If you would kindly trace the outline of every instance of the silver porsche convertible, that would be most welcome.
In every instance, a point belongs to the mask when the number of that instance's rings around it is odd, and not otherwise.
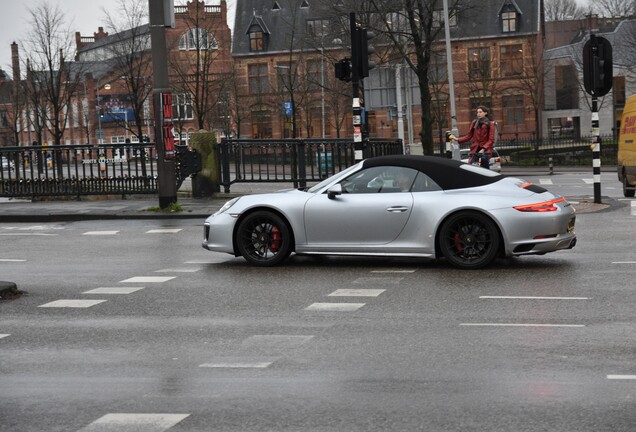
[[[242,256],[252,265],[271,266],[281,263],[292,254],[314,254],[419,257],[427,259],[444,259],[453,266],[464,269],[477,269],[488,265],[498,257],[541,254],[574,247],[576,243],[575,224],[575,210],[565,198],[552,193],[540,186],[458,161],[436,157],[416,156],[387,156],[366,159],[305,190],[290,189],[273,193],[248,195],[232,199],[205,221],[203,247],[208,250]]]

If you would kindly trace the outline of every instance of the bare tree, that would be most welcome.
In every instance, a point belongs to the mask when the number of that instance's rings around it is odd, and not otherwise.
[[[108,45],[109,53],[109,61],[113,80],[123,80],[126,91],[126,100],[119,102],[123,109],[133,108],[133,119],[128,119],[127,116],[116,115],[110,116],[117,121],[118,125],[126,128],[138,138],[139,142],[143,141],[143,128],[150,116],[147,101],[152,89],[152,68],[149,47],[149,37],[148,26],[143,24],[147,22],[147,3],[143,0],[118,0],[117,15],[113,15],[103,8],[108,25],[113,31],[113,41]]]
[[[628,17],[633,16],[636,12],[636,2],[633,0],[596,0],[593,4],[592,9],[601,16],[611,18]]]
[[[218,46],[217,33],[221,31],[224,24],[217,19],[212,18],[207,14],[203,2],[192,2],[193,10],[188,9],[188,13],[183,16],[187,31],[168,43],[172,46],[172,54],[169,60],[170,64],[172,83],[179,97],[191,98],[191,104],[195,121],[199,129],[209,129],[214,123],[217,110],[216,105],[220,96],[225,80],[229,79],[230,72],[216,67],[217,62],[222,61],[222,52]]]
[[[54,6],[47,2],[43,1],[29,11],[32,28],[26,43],[26,47],[28,70],[27,77],[33,111],[33,121],[38,132],[38,141],[42,142],[42,128],[46,129],[51,135],[56,146],[60,146],[67,124],[70,104],[74,94],[81,85],[81,65],[73,65],[68,61],[74,52],[72,34],[64,19],[64,14],[58,6]],[[62,166],[61,152],[54,152],[57,169],[61,174]]]
[[[585,8],[579,6],[576,0],[545,0],[544,4],[545,20],[548,21],[559,21],[580,19],[584,18],[587,12]]]
[[[443,20],[439,19],[441,10],[437,1],[433,0],[368,0],[366,12],[362,14],[366,26],[379,32],[390,44],[399,57],[403,58],[418,78],[421,103],[421,119],[422,129],[420,133],[424,154],[433,154],[433,117],[431,113],[431,95],[429,75],[432,53],[436,42],[443,33],[444,29]],[[456,1],[449,5],[449,16],[454,17],[457,12]],[[375,46],[383,42],[380,40]]]

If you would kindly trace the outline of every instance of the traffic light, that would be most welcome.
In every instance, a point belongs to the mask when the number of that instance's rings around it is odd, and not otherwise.
[[[583,69],[584,87],[587,93],[594,96],[604,96],[611,90],[613,83],[613,70],[612,47],[609,41],[602,37],[591,35],[590,40],[587,41],[583,49]]]
[[[352,57],[351,61],[352,65],[352,76],[356,79],[361,79],[369,76],[369,70],[375,68],[375,63],[369,60],[369,55],[375,52],[375,48],[373,46],[369,46],[368,41],[376,36],[374,33],[369,31],[365,28],[356,27],[352,32]]]
[[[358,29],[359,34],[360,52],[360,73],[359,75],[361,78],[370,76],[368,71],[376,67],[375,63],[369,60],[369,55],[374,53],[376,49],[372,46],[369,46],[368,41],[374,38],[375,34],[365,28]]]
[[[340,80],[348,82],[351,81],[351,62],[349,58],[345,58],[336,63],[335,64],[335,76]]]

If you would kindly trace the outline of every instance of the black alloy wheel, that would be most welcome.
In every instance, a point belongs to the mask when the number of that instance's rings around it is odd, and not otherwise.
[[[250,264],[260,266],[273,266],[278,264],[287,258],[291,252],[291,235],[289,227],[284,220],[273,212],[265,211],[257,211],[245,217],[240,223],[236,232],[237,240],[236,242],[238,251]]]
[[[452,266],[462,269],[478,269],[488,265],[496,258],[500,245],[500,240],[497,228],[493,221],[483,214],[472,211],[464,211],[451,216],[445,221],[440,230],[439,239],[439,245],[442,253]]]

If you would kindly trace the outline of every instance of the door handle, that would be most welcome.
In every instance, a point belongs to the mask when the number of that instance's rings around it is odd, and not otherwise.
[[[386,209],[389,212],[395,213],[399,213],[408,211],[408,207],[402,206],[394,206]]]

